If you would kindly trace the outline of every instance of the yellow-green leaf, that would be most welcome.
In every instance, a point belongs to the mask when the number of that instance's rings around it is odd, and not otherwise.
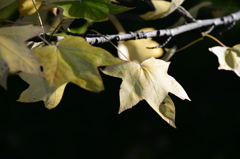
[[[101,66],[105,66],[122,62],[120,59],[116,58],[109,53],[105,50],[97,47],[92,46],[81,37],[71,37],[60,40],[56,45],[47,46],[33,49],[33,53],[37,56],[43,69],[43,73],[46,81],[49,86],[53,90],[55,90],[62,85],[67,82],[71,82],[87,90],[98,92],[104,89],[100,74],[97,67]]]
[[[240,44],[239,44],[230,48],[226,47],[222,47],[218,46],[210,48],[208,49],[212,52],[218,57],[219,65],[219,69],[229,70],[234,71],[240,78]]]
[[[41,28],[39,27],[35,27],[31,25],[27,25],[29,26],[16,26],[0,28],[0,67],[1,65],[0,74],[1,75],[0,80],[4,80],[0,84],[5,88],[6,88],[6,82],[3,82],[7,75],[8,70],[20,71],[36,75],[41,76],[40,66],[38,61],[36,57],[32,54],[31,50],[26,47],[24,43],[26,40],[36,35],[41,32]]]
[[[46,108],[51,109],[57,106],[61,100],[65,87],[67,83],[62,84],[61,86],[56,89],[55,90],[50,88],[44,78],[38,76],[27,74],[22,72],[18,74],[20,75],[19,76],[30,85],[29,88],[28,88],[24,91],[22,93],[17,101],[22,102],[31,102],[44,101],[44,104]]]
[[[158,114],[170,125],[175,128],[176,128],[175,123],[175,107],[173,102],[169,95],[167,95],[160,105],[159,107],[159,111]]]
[[[154,11],[150,11],[140,16],[141,17],[146,20],[153,20],[157,19],[162,18],[170,14],[182,4],[184,0],[172,0],[171,3],[167,1],[161,0],[155,1],[157,0],[153,0],[151,1],[155,8],[155,10]]]
[[[186,99],[190,100],[184,89],[182,87],[175,79],[167,74],[167,71],[170,63],[162,60],[154,59],[153,57],[146,60],[140,64],[132,62],[126,62],[119,64],[107,66],[102,72],[106,74],[115,77],[122,78],[123,81],[121,85],[120,94],[120,106],[119,113],[127,109],[131,108],[135,105],[141,100],[145,99],[152,108],[161,116],[162,112],[158,109],[160,105],[168,94],[169,92],[177,96],[182,99]]]

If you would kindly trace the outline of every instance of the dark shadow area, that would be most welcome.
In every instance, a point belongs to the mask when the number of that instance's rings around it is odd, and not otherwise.
[[[43,102],[33,103],[22,103],[16,102],[20,93],[29,86],[17,76],[10,76],[8,79],[8,92],[0,87],[0,101],[1,105],[0,118],[0,159],[19,159],[17,158],[32,159],[235,159],[240,158],[240,152],[238,148],[240,142],[239,131],[240,121],[240,79],[234,72],[218,70],[218,64],[217,57],[212,53],[208,51],[209,47],[217,46],[218,44],[212,40],[205,38],[205,39],[172,56],[170,67],[168,73],[176,79],[185,89],[192,101],[183,101],[173,95],[171,95],[176,107],[176,122],[177,130],[171,127],[144,101],[139,102],[137,105],[119,115],[118,113],[119,103],[119,87],[121,83],[121,79],[108,76],[101,73],[105,86],[105,90],[100,93],[94,93],[84,90],[74,84],[68,83],[61,102],[55,109],[47,110],[44,106]],[[221,41],[228,46],[232,46],[240,43],[239,37],[240,33],[239,23],[231,30],[222,35],[217,37]],[[143,22],[133,24],[128,21],[122,21],[123,26],[129,31],[134,31],[144,26],[148,26],[161,27],[159,22],[164,20]],[[117,34],[116,30],[110,22],[106,22],[93,24],[93,28],[103,34]],[[185,45],[184,42],[192,41],[199,32],[196,30],[196,34],[188,33],[174,37],[169,45],[174,44],[181,46]],[[116,50],[109,44],[102,44],[97,46],[103,47],[116,55]],[[187,1],[183,3],[188,8],[194,4]],[[176,19],[177,15],[173,14],[170,18]],[[207,13],[200,13],[201,18]]]

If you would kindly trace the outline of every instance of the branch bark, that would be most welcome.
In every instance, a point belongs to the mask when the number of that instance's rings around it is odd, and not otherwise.
[[[174,28],[170,29],[166,29],[156,30],[148,32],[139,32],[135,33],[131,32],[126,34],[104,35],[105,37],[95,34],[84,34],[80,34],[68,32],[67,34],[69,34],[75,36],[85,37],[86,41],[93,45],[94,44],[106,43],[110,41],[107,40],[114,41],[121,41],[134,40],[146,38],[160,37],[165,36],[171,37],[190,31],[204,27],[211,26],[211,29],[207,31],[208,34],[211,33],[214,27],[222,25],[228,25],[232,26],[236,21],[240,20],[240,9],[239,11],[223,17],[210,19],[202,20],[197,20],[193,22]],[[63,38],[61,37],[52,37],[51,39],[56,41],[56,39],[59,40]],[[37,41],[38,36],[28,40]]]
[[[192,30],[199,29],[203,27],[210,26],[216,27],[216,26],[233,24],[234,23],[239,20],[240,20],[240,9],[239,11],[223,17],[211,19],[201,20],[197,20],[194,22],[189,23],[175,28],[170,29],[166,29],[156,30],[148,32],[140,32],[134,33],[132,32],[125,34],[107,35],[105,36],[108,40],[107,41],[104,37],[86,37],[86,39],[90,44],[94,44],[105,43],[109,40],[114,41],[123,41],[140,39],[147,38],[159,37],[166,36],[172,37]],[[209,34],[212,30],[209,33],[208,31]]]

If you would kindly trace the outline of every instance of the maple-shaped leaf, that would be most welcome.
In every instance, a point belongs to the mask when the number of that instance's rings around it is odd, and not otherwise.
[[[8,70],[19,71],[26,72],[27,73],[36,75],[41,76],[40,66],[38,61],[36,57],[32,54],[30,49],[28,49],[24,43],[26,40],[40,33],[42,29],[39,27],[37,27],[30,25],[26,26],[16,26],[0,28],[0,82],[1,80],[0,85],[6,88],[6,77],[8,74]]]
[[[157,0],[159,1],[153,0],[151,1],[155,8],[155,10],[154,11],[150,11],[142,15],[139,16],[146,20],[153,20],[157,19],[162,18],[170,14],[181,5],[184,1],[185,0],[173,0],[170,2],[162,0]]]
[[[131,60],[140,63],[147,59],[151,57],[157,58],[163,55],[164,52],[162,48],[150,49],[146,48],[149,47],[159,46],[161,44],[159,44],[155,41],[152,40],[152,38],[148,38],[146,39],[132,40],[119,42],[118,48],[122,51],[122,53],[126,56]],[[154,28],[144,28],[137,31],[135,32],[146,32],[154,30]],[[126,60],[121,53],[118,53],[119,57],[124,60]]]
[[[49,3],[55,4],[56,5],[64,9],[64,10],[63,14],[67,17],[78,18],[83,18],[90,21],[95,21],[95,22],[107,20],[109,14],[115,14],[126,11],[132,9],[123,6],[117,5],[111,3],[111,0],[49,0]]]
[[[219,65],[219,69],[229,70],[234,71],[240,78],[240,44],[239,44],[230,48],[226,47],[222,47],[218,46],[210,48],[208,49],[212,52],[218,57]]]
[[[164,116],[159,109],[160,105],[168,94],[169,92],[177,96],[182,99],[186,99],[190,100],[188,96],[180,84],[172,77],[167,74],[167,71],[170,63],[162,60],[154,59],[153,57],[146,60],[140,64],[132,62],[126,62],[119,64],[107,66],[102,72],[106,74],[115,77],[122,78],[123,81],[121,85],[120,94],[120,106],[119,113],[127,109],[131,108],[135,105],[141,100],[145,99],[152,108],[162,117]]]
[[[51,89],[47,83],[44,79],[38,76],[27,74],[22,72],[18,74],[20,75],[19,76],[30,85],[29,88],[28,88],[24,91],[22,93],[17,101],[22,102],[31,102],[44,101],[44,104],[46,108],[51,109],[57,106],[59,103],[63,95],[64,90],[67,83],[62,84],[61,86],[55,89]]]
[[[44,79],[49,88],[51,89],[50,92],[54,91],[62,85],[67,82],[71,82],[87,90],[98,92],[104,89],[100,74],[97,67],[101,66],[105,66],[115,64],[122,62],[122,60],[114,57],[110,53],[103,49],[96,47],[92,46],[84,39],[80,37],[72,37],[66,38],[61,40],[55,45],[46,46],[38,48],[32,50],[35,55],[39,60],[40,64],[43,68]]]

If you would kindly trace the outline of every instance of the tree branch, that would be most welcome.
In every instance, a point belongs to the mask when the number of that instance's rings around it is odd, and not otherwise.
[[[88,34],[86,37],[86,34],[82,34],[67,32],[67,34],[75,36],[85,37],[86,41],[87,41],[91,44],[95,44],[104,43],[110,42],[107,40],[114,41],[123,41],[140,39],[166,36],[171,37],[190,31],[204,27],[211,26],[211,29],[207,31],[208,35],[212,31],[214,27],[222,25],[230,25],[232,28],[232,24],[235,24],[236,21],[240,20],[240,9],[239,11],[223,17],[211,19],[201,20],[197,20],[192,22],[175,28],[169,29],[164,29],[156,30],[148,32],[140,32],[134,33],[132,32],[125,34],[105,35],[105,37],[101,37],[100,35],[92,34]],[[55,40],[57,39],[61,39],[61,37],[53,37],[51,38]],[[37,37],[33,38],[28,40],[37,41]]]
[[[183,25],[175,28],[170,29],[166,29],[156,30],[148,32],[141,32],[133,33],[131,32],[126,34],[106,35],[106,38],[112,41],[120,41],[133,40],[147,38],[159,37],[166,36],[172,36],[172,37],[177,35],[180,34],[193,30],[208,26],[216,26],[233,24],[237,21],[240,20],[240,9],[239,11],[223,17],[211,19],[201,20],[197,20],[188,24]],[[86,40],[91,44],[96,44],[109,42],[103,37],[86,37]]]

